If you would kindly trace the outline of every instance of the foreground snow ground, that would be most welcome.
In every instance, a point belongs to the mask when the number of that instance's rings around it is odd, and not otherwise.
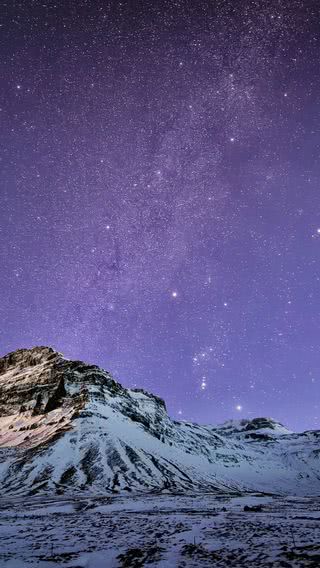
[[[158,494],[154,495],[67,498],[63,497],[2,498],[0,502],[0,566],[4,568],[44,567],[63,566],[67,568],[100,568],[152,566],[160,568],[183,567],[283,567],[320,566],[320,498],[287,497],[259,495],[232,497],[225,495],[202,494],[185,496],[181,495]]]

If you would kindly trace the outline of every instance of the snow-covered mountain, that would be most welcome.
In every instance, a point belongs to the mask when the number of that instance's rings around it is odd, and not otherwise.
[[[295,434],[270,418],[257,418],[253,420],[229,421],[219,426],[201,426],[193,423],[172,421],[169,417],[163,400],[140,389],[125,389],[105,371],[96,366],[64,359],[60,354],[47,347],[17,350],[0,359],[0,486],[2,492],[18,494],[33,494],[41,492],[72,492],[89,491],[96,494],[123,491],[201,491],[232,492],[242,490],[311,495],[320,494],[320,430]]]

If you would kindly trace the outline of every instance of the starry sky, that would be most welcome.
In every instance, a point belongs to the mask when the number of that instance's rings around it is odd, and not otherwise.
[[[320,428],[320,186],[320,6],[318,0],[140,0],[75,0],[11,0],[1,4],[0,161],[0,354],[26,346],[51,345],[69,358],[82,359],[106,367],[124,386],[145,388],[165,398],[171,417],[203,423],[217,423],[232,418],[271,416],[297,430]]]

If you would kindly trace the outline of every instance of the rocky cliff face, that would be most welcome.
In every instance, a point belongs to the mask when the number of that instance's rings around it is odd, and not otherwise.
[[[81,417],[86,418],[95,415],[91,407],[94,403],[113,406],[118,397],[121,397],[121,406],[116,405],[118,411],[134,422],[139,423],[159,438],[158,428],[163,417],[167,417],[165,404],[163,400],[141,389],[127,390],[114,380],[109,373],[94,365],[88,365],[80,361],[69,361],[49,347],[36,347],[32,349],[21,349],[0,359],[0,447],[12,447],[27,448],[36,447],[42,444],[44,433],[47,443],[54,436],[72,427],[71,421]],[[149,411],[151,407],[153,411],[151,416]]]
[[[180,490],[187,491],[232,491],[246,490],[314,494],[320,492],[320,432],[295,434],[271,419],[259,418],[253,420],[231,421],[217,427],[172,421],[169,417],[163,400],[140,389],[125,389],[105,371],[96,366],[65,359],[49,347],[36,347],[29,350],[19,350],[0,359],[0,471],[1,490],[10,493],[64,492],[87,491],[98,493],[125,491]]]
[[[110,390],[119,391],[124,389],[116,383],[109,374],[95,366],[87,365],[80,361],[68,361],[50,347],[36,347],[32,349],[22,349],[12,353],[0,359],[0,416],[10,415],[29,411],[34,415],[43,415],[57,408],[68,405],[74,405],[76,399],[83,399],[88,387],[102,381],[110,386]]]

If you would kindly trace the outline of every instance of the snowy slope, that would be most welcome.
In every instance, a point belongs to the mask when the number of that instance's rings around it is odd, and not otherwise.
[[[49,348],[39,347],[31,350],[21,350],[0,359],[0,483],[2,492],[18,494],[89,491],[93,493],[145,491],[205,491],[230,492],[245,490],[311,495],[320,494],[320,431],[294,434],[272,419],[260,418],[249,421],[230,421],[218,427],[172,421],[166,411],[165,403],[159,398],[142,390],[125,389],[105,371],[78,361],[69,361]]]

